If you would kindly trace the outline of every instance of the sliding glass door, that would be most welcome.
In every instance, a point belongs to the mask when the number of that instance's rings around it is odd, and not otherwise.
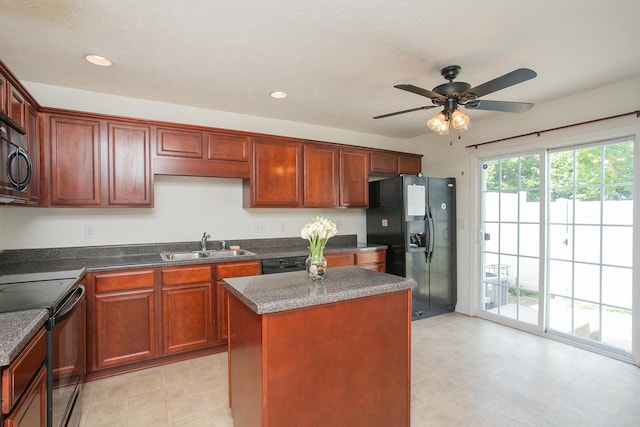
[[[545,152],[484,161],[482,165],[481,248],[481,310],[491,315],[536,326],[543,331],[611,351],[630,355],[632,348],[633,243],[634,179],[634,142],[631,137]]]
[[[548,309],[548,330],[597,345],[602,345],[626,352],[631,352],[632,326],[632,278],[634,181],[633,177],[634,145],[631,139],[549,153],[549,165],[550,189],[548,199],[549,206]]]
[[[536,154],[489,161],[483,163],[482,222],[482,309],[495,314],[535,325],[539,324],[540,288],[540,214],[541,210],[540,167],[540,155]]]

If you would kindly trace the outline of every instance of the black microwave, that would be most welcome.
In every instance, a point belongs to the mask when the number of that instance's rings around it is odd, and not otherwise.
[[[0,204],[13,203],[26,203],[28,198],[28,188],[31,180],[32,168],[32,164],[26,149],[26,139],[24,130],[7,120],[4,120],[0,115]]]

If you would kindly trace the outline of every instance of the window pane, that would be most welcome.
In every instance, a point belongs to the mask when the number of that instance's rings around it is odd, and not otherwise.
[[[485,251],[499,253],[499,236],[500,238],[499,229],[499,223],[486,223],[484,229],[484,240],[484,247]]]
[[[491,161],[483,163],[484,179],[484,189],[488,191],[492,191],[499,190],[500,186],[500,161]]]
[[[605,198],[603,205],[603,224],[608,224],[633,225],[633,200],[626,200],[616,201]],[[632,187],[626,187],[630,193],[632,191]]]
[[[519,169],[518,158],[513,158],[509,159],[505,159],[501,161],[501,181],[500,188],[502,191],[515,190],[519,189]]]
[[[573,151],[567,151],[565,152],[554,153],[550,155],[550,161],[551,167],[550,172],[551,184],[551,188],[566,187],[571,187],[574,183],[574,164]]]
[[[597,303],[600,301],[600,267],[596,265],[577,263],[574,264],[575,284],[574,297],[578,299],[584,300]]]
[[[551,296],[549,303],[550,304],[549,319],[549,327],[554,330],[568,334],[572,334],[572,301],[570,298],[566,298],[555,296]]]
[[[531,190],[533,191],[520,192],[520,205],[519,209],[520,217],[520,221],[527,222],[534,222],[538,223],[540,220],[540,199],[539,190]]]
[[[574,328],[574,332],[575,336],[586,339],[596,341],[600,341],[600,313],[597,305],[593,304],[583,303],[576,300],[574,308],[574,317],[575,321]]]
[[[566,225],[551,225],[549,228],[549,257],[556,259],[564,259],[569,260],[572,258],[573,250],[573,227]]]
[[[600,226],[575,226],[574,245],[575,249],[574,260],[585,262],[600,263]]]
[[[538,155],[529,156],[521,157],[520,162],[520,183],[521,181],[520,188],[523,189],[539,188],[540,184],[540,159]]]
[[[518,233],[517,235],[518,228],[517,224],[506,224],[502,223],[500,227],[500,252],[508,254],[516,254],[518,247]]]
[[[623,308],[632,309],[632,270],[627,268],[620,268],[604,266],[602,276],[603,283],[602,302],[605,304]]]
[[[579,199],[576,200],[575,205],[575,223],[584,224],[600,224],[600,210],[601,204],[599,200],[599,188],[594,191],[598,193],[596,200],[590,201],[582,201]]]
[[[551,294],[569,297],[572,295],[573,275],[572,270],[573,266],[571,262],[559,261],[552,261],[549,262],[550,277],[549,284],[549,290]]]
[[[587,148],[576,150],[576,167],[577,171],[576,178],[576,185],[599,184],[601,183],[602,149],[601,147],[590,147],[592,148]]]
[[[485,192],[484,195],[484,221],[499,221],[500,196],[500,192]]]
[[[539,258],[520,257],[519,268],[517,277],[520,288],[527,291],[532,291],[539,292]]]
[[[519,226],[520,232],[520,236],[519,253],[520,255],[536,257],[539,256],[539,242],[540,238],[539,233],[539,225],[535,224],[522,224]]]
[[[508,192],[502,192],[500,199],[501,204],[500,209],[500,220],[508,222],[518,222],[518,193],[510,191]]]
[[[632,247],[633,227],[621,226],[615,227],[603,226],[603,240],[602,244],[603,264],[632,267],[633,245]]]
[[[631,142],[624,142],[626,143],[613,144],[605,146],[605,165],[604,169],[605,183],[611,183],[615,184],[620,183],[633,182],[633,172],[634,144]]]
[[[622,310],[611,308],[605,306],[603,310],[602,327],[602,342],[604,343],[624,350],[630,352],[632,344],[631,335],[633,319],[631,310]]]

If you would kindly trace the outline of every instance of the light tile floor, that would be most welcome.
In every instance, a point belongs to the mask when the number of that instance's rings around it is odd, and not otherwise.
[[[640,368],[633,365],[477,318],[451,313],[412,322],[411,423],[412,427],[435,426],[563,426],[640,426]],[[233,425],[227,394],[227,353],[218,354],[87,383],[84,388],[82,425],[86,427],[205,426],[227,427]]]

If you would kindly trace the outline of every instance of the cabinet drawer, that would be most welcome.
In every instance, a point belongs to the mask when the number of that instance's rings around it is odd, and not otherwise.
[[[208,266],[187,267],[164,269],[161,272],[161,285],[176,285],[209,282],[211,281],[211,267],[207,265]]]
[[[96,293],[126,290],[148,288],[154,287],[153,270],[144,270],[142,271],[121,273],[103,274],[96,275],[95,283]]]
[[[374,252],[356,252],[355,256],[356,258],[356,265],[366,264],[373,263],[380,263],[385,261],[385,251],[376,251]]]
[[[162,156],[185,158],[203,158],[203,133],[198,131],[192,131],[181,129],[157,128],[157,155]]]
[[[219,264],[217,267],[217,279],[219,280],[224,278],[239,277],[256,275],[260,274],[260,266],[259,262],[255,261],[249,262],[244,262],[224,264]]]
[[[42,328],[13,362],[7,368],[2,371],[2,412],[6,414],[19,399],[44,361],[46,356],[46,337],[44,328]]]
[[[345,266],[350,266],[354,265],[354,253],[350,252],[346,253],[342,253],[324,254],[329,268]]]

